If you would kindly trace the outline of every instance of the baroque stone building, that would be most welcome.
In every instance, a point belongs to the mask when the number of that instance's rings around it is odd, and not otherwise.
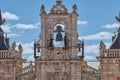
[[[46,13],[44,4],[43,6],[42,4],[40,11],[41,21],[41,31],[40,40],[34,43],[34,50],[35,66],[35,70],[36,70],[34,74],[35,74],[36,80],[99,80],[99,74],[98,70],[91,67],[84,61],[84,40],[78,40],[77,27],[77,17],[79,16],[77,12],[77,8],[76,4],[73,5],[71,14],[68,12],[67,8],[63,5],[61,0],[57,0],[59,1],[56,1],[56,5],[55,5],[51,8],[50,13]],[[40,52],[41,54],[41,56],[37,56],[36,54]],[[82,53],[78,55],[78,52]]]
[[[100,72],[101,80],[120,80],[120,27],[117,32],[117,34],[115,34],[112,38],[112,43],[110,47],[108,48],[110,49],[106,49],[106,46],[102,40],[100,43],[100,49],[99,47],[100,53],[100,57],[98,57],[98,59],[100,62]],[[116,16],[117,21],[120,22],[120,14],[118,17]]]
[[[2,19],[2,16],[0,11],[0,80],[17,80],[21,74],[22,68],[22,63],[26,60],[22,59],[22,53],[23,51],[22,46],[20,43],[18,47],[19,50],[15,50],[16,47],[16,43],[14,42],[11,47],[9,44],[9,39],[6,34],[6,37],[4,37],[4,32],[1,27],[1,26],[5,21],[5,19]]]
[[[119,27],[117,35],[113,35],[113,41],[109,49],[106,49],[106,46],[102,40],[100,43],[100,56],[96,58],[100,61],[100,66],[98,63],[94,62],[88,62],[84,61],[84,40],[78,40],[77,25],[77,17],[79,16],[77,12],[77,6],[74,4],[72,8],[72,12],[68,12],[67,8],[63,5],[61,0],[57,0],[55,5],[51,8],[50,13],[46,13],[44,4],[42,5],[40,9],[41,25],[41,33],[40,38],[39,40],[34,42],[34,54],[35,62],[26,63],[24,59],[22,59],[22,53],[23,51],[21,43],[20,45],[19,43],[18,50],[16,50],[16,45],[15,41],[10,47],[9,43],[9,39],[6,34],[5,39],[4,36],[4,32],[1,27],[0,28],[0,80],[120,80],[120,45],[119,41],[120,37],[120,29]],[[5,19],[2,19],[2,16],[0,11],[0,26],[5,22]],[[120,16],[115,18],[120,22]],[[94,67],[97,66],[98,68]],[[40,55],[37,54],[40,53]]]

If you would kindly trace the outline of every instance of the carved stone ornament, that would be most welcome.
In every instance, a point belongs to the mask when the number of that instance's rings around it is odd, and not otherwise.
[[[67,13],[67,8],[65,8],[65,6],[61,4],[63,2],[61,1],[57,1],[57,4],[54,6],[53,7],[51,10],[51,13],[54,14],[58,14],[62,13],[63,14]]]
[[[41,9],[40,10],[41,14],[45,14],[46,12],[45,11],[45,7],[42,3]]]
[[[73,12],[71,13],[77,13],[77,7],[75,3],[73,6]]]
[[[18,49],[21,54],[23,51],[22,45],[20,44],[19,43]]]
[[[15,50],[16,46],[16,42],[13,42],[12,47],[13,50]]]
[[[101,41],[100,44],[100,48],[102,49],[106,49],[106,47],[103,41]]]

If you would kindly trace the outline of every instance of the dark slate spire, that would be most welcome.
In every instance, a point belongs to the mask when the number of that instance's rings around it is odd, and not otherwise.
[[[2,18],[1,9],[0,11],[0,26],[5,23],[6,20]]]
[[[111,46],[110,45],[110,49],[120,49],[120,26],[117,32],[117,36],[115,36]],[[119,16],[116,16],[116,20],[120,23],[120,14],[119,12]]]
[[[0,50],[8,50],[8,48],[5,41],[4,37],[4,33],[2,29],[1,28],[0,26]]]
[[[112,46],[111,44],[110,49],[120,49],[120,26],[117,33],[117,35],[113,41]]]
[[[1,9],[0,12],[0,21],[2,21]]]
[[[4,32],[1,27],[1,26],[5,21],[5,19],[2,19],[1,10],[0,11],[0,50],[8,50],[9,49],[6,44],[4,36]]]
[[[116,19],[119,23],[120,21],[120,13],[119,11],[119,16],[115,16]]]

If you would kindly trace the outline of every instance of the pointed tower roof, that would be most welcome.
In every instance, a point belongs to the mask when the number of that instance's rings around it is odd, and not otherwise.
[[[2,18],[1,9],[0,11],[0,25],[4,24],[6,20]]]
[[[2,21],[1,9],[0,10],[0,21]]]
[[[2,26],[0,26],[0,50],[8,50],[8,48],[5,41],[4,36],[4,32],[1,27]],[[0,24],[1,25],[5,22],[5,20],[6,19],[2,20],[1,9],[0,11]]]
[[[1,27],[0,25],[0,35],[3,34],[4,34],[4,32]],[[0,10],[0,22],[2,22],[2,18],[1,9]]]
[[[113,41],[112,46],[111,44],[110,49],[120,49],[120,26],[117,33],[117,35]]]
[[[4,32],[0,26],[0,35],[4,34]]]

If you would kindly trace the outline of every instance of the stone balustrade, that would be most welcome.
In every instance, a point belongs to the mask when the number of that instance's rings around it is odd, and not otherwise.
[[[32,74],[35,70],[35,66],[31,65],[28,66],[22,69],[22,75],[24,75],[32,72]]]
[[[20,58],[20,53],[18,51],[12,50],[1,50],[0,53],[0,59],[7,59],[16,58]]]
[[[30,65],[28,66],[23,68],[22,71],[21,75],[19,76],[20,78],[20,80],[34,80],[35,76],[34,77],[35,73],[35,66],[34,65]]]
[[[109,49],[107,50],[106,50],[103,57],[107,57],[114,58],[120,58],[120,50],[118,49],[113,49],[115,50]]]

